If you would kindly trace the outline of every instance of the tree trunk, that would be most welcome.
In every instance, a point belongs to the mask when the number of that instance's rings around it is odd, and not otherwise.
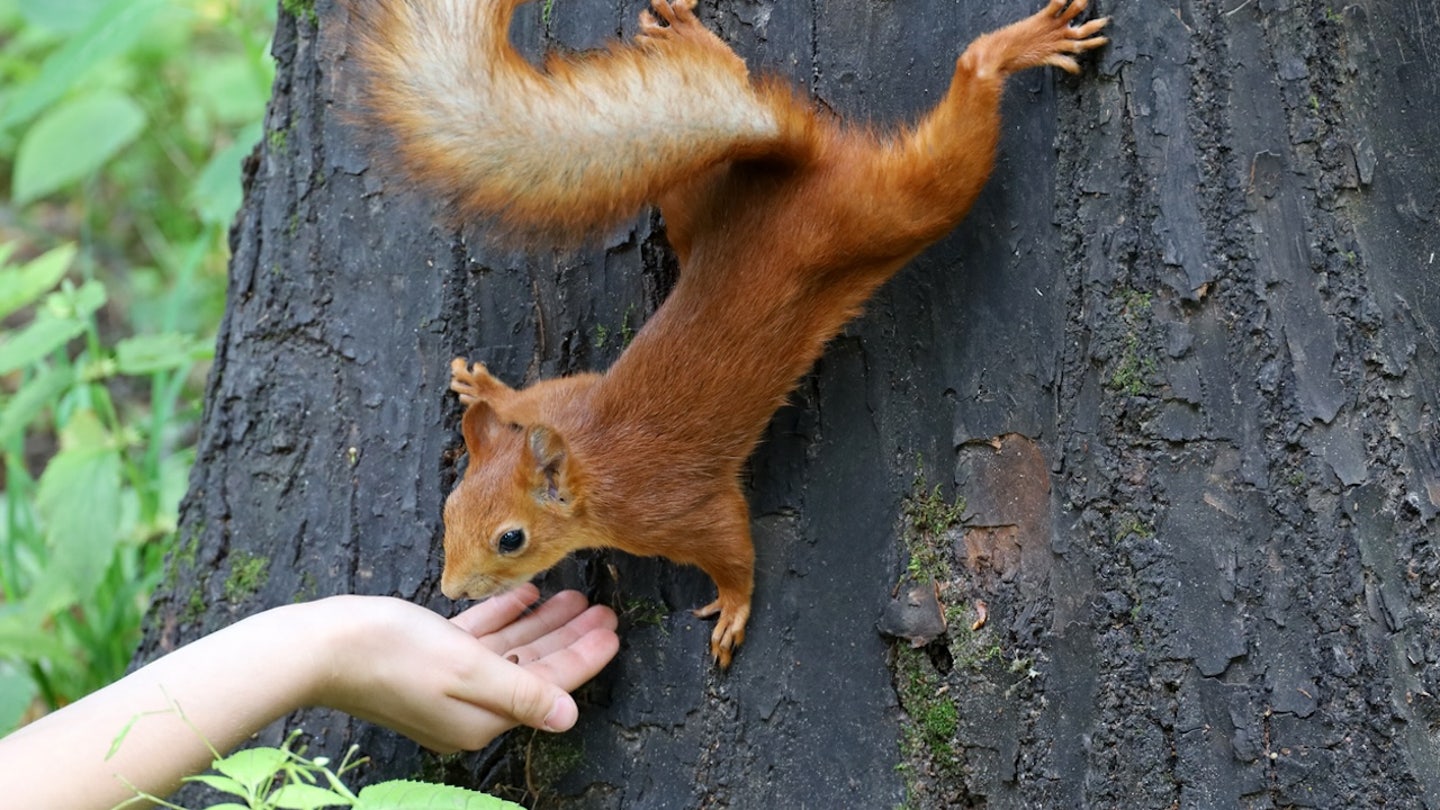
[[[435,760],[392,733],[325,711],[288,719],[332,755],[354,741],[377,762],[370,776],[443,776],[549,806],[602,807],[1440,807],[1440,536],[1440,262],[1440,52],[1433,40],[1438,0],[1096,0],[1113,42],[1078,78],[1034,70],[1011,81],[999,165],[970,218],[883,289],[777,415],[749,469],[758,560],[754,618],[732,670],[722,675],[707,662],[708,625],[687,612],[713,597],[703,573],[616,554],[582,554],[542,581],[546,589],[579,585],[623,613],[621,655],[582,695],[582,724],[556,739],[521,732],[481,755]],[[607,365],[662,298],[676,271],[656,216],[578,256],[517,255],[487,248],[482,232],[450,230],[431,199],[377,170],[347,115],[357,89],[343,12],[322,1],[317,24],[282,14],[268,136],[247,169],[247,200],[234,230],[231,285],[174,572],[153,606],[142,659],[267,606],[339,592],[393,594],[452,613],[438,592],[440,504],[456,476],[459,406],[446,390],[450,357],[468,355],[513,384]],[[824,107],[879,124],[911,119],[938,100],[967,41],[1036,10],[1041,0],[715,0],[700,12],[755,68],[791,77]],[[639,3],[559,0],[546,25],[537,6],[524,8],[513,35],[535,53],[546,43],[583,48],[634,30]],[[877,630],[927,640],[918,650]],[[948,627],[914,621],[940,609]]]

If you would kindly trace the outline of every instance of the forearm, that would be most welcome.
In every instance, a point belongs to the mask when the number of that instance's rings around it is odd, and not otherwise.
[[[267,611],[230,626],[177,651],[66,708],[65,712],[44,718],[0,741],[0,794],[8,807],[110,808],[136,794],[129,785],[160,797],[174,790],[183,776],[204,770],[213,756],[209,746],[225,753],[269,723],[308,702],[322,677],[324,656],[313,646],[324,638],[324,627],[315,620],[311,603]],[[126,733],[112,756],[106,758],[121,731]]]
[[[0,806],[106,810],[136,795],[133,787],[159,797],[171,792],[185,775],[205,769],[216,751],[227,752],[276,719],[301,706],[324,705],[388,726],[435,750],[477,749],[517,723],[558,732],[574,724],[578,710],[568,692],[595,675],[618,650],[613,611],[588,605],[581,593],[563,592],[536,608],[537,590],[528,585],[475,606],[451,620],[401,599],[373,596],[341,596],[268,610],[188,645],[92,695],[0,740]]]

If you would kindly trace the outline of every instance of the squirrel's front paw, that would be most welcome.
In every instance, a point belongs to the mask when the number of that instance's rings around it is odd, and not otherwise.
[[[651,0],[651,8],[656,12],[642,11],[639,16],[641,32],[636,38],[641,41],[655,41],[685,34],[687,29],[702,27],[693,12],[697,0]],[[656,20],[657,14],[661,20]]]
[[[468,364],[463,356],[452,359],[450,390],[458,394],[461,403],[467,406],[479,400],[483,394],[489,392],[499,383],[488,371],[483,363]]]
[[[1109,22],[1108,18],[1095,19],[1078,25],[1074,22],[1088,6],[1088,0],[1050,0],[1045,9],[994,34],[1001,51],[997,56],[1002,69],[1008,73],[1042,65],[1051,65],[1075,74],[1080,68],[1074,56],[1105,45],[1108,39],[1098,34]]]
[[[694,611],[694,615],[701,618],[708,618],[718,613],[719,617],[711,636],[710,647],[713,660],[723,669],[728,669],[734,652],[743,642],[750,609],[749,600],[740,600],[722,592],[717,600],[706,606]]]

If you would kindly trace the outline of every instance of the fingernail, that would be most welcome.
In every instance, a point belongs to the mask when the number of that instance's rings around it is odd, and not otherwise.
[[[565,731],[572,727],[576,721],[578,712],[573,701],[566,696],[557,696],[549,713],[544,720],[544,729],[551,732]]]

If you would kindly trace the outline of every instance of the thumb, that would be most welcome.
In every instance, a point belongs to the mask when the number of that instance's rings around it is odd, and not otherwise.
[[[513,676],[509,713],[512,718],[525,725],[542,730],[555,732],[569,730],[578,719],[578,708],[570,694],[544,679],[516,666]]]

